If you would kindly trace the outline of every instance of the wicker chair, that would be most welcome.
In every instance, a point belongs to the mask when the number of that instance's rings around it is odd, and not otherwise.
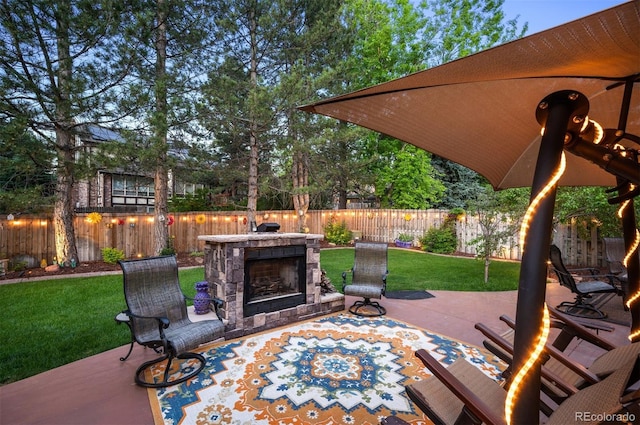
[[[355,245],[355,256],[354,265],[351,270],[352,275],[351,284],[347,283],[347,272],[343,272],[343,290],[345,295],[363,297],[363,300],[356,301],[348,310],[352,313],[361,316],[378,316],[386,314],[386,309],[377,302],[372,302],[371,298],[380,299],[385,294],[388,271],[387,266],[387,253],[388,249],[387,244],[383,243],[365,242],[357,242]]]
[[[443,366],[425,350],[417,350],[416,355],[434,375],[426,379],[406,386],[407,393],[417,406],[436,424],[478,424],[482,423],[496,425],[507,424],[504,409],[507,391],[495,381],[487,376],[478,368],[469,363],[466,359],[460,358],[448,367]],[[569,397],[552,412],[546,425],[576,423],[576,412],[597,412],[601,414],[613,415],[620,412],[624,412],[628,405],[637,403],[637,394],[626,395],[622,398],[625,391],[629,386],[632,374],[638,367],[637,358],[628,362],[597,383],[579,391]],[[538,423],[539,417],[531,418],[531,423]]]
[[[574,302],[563,302],[555,307],[567,314],[584,317],[597,318],[605,318],[606,314],[585,299],[591,297],[591,294],[602,293],[614,293],[621,294],[621,290],[613,284],[614,275],[598,276],[598,269],[567,269],[563,262],[560,249],[555,245],[551,245],[549,258],[551,262],[553,270],[558,278],[560,285],[570,289],[576,296]],[[577,283],[573,274],[577,274],[584,271],[589,272],[584,277],[584,281]],[[610,282],[605,282],[600,278],[605,278]],[[582,313],[588,311],[592,313]]]
[[[119,263],[123,271],[124,289],[125,298],[128,309],[123,312],[129,317],[132,335],[137,343],[155,349],[161,349],[162,357],[143,363],[136,371],[135,380],[136,384],[146,387],[165,387],[183,382],[199,374],[205,365],[205,359],[201,354],[188,352],[202,344],[224,337],[224,325],[220,319],[191,322],[187,314],[186,301],[179,284],[177,262],[175,256],[163,256],[136,260],[120,261]],[[191,372],[172,379],[170,372],[173,358],[184,359],[195,363]],[[154,365],[167,360],[162,380],[147,380],[144,373]],[[216,309],[220,301],[212,300],[213,305]]]

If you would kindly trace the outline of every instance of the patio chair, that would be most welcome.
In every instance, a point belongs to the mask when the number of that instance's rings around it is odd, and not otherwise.
[[[202,344],[224,337],[224,325],[220,319],[191,322],[188,316],[186,306],[186,298],[181,290],[178,278],[178,268],[175,256],[163,256],[135,260],[119,261],[123,274],[125,300],[128,309],[123,312],[129,317],[132,334],[138,344],[155,349],[161,349],[162,357],[143,363],[136,371],[135,381],[139,386],[156,388],[169,386],[183,382],[199,374],[205,365],[205,359],[201,354],[189,352]],[[175,358],[182,359],[194,363],[187,369],[188,373],[172,379],[172,363]],[[145,374],[153,366],[167,360],[161,380],[148,379]],[[213,302],[217,309],[218,302]]]
[[[573,302],[566,301],[559,304],[556,308],[567,314],[584,317],[606,318],[606,314],[591,303],[585,300],[598,293],[615,293],[620,294],[620,289],[613,284],[613,276],[609,275],[605,276],[598,275],[598,270],[593,268],[567,269],[562,259],[562,255],[560,249],[555,245],[551,245],[549,258],[551,262],[552,268],[558,278],[560,285],[569,289],[576,297]],[[580,275],[584,280],[578,283],[575,279],[574,275]],[[601,280],[604,276],[609,282]]]
[[[351,283],[347,283],[347,272],[343,272],[342,276],[343,280],[343,290],[345,295],[363,297],[363,300],[356,301],[348,310],[352,313],[361,316],[378,316],[386,314],[386,309],[377,302],[371,300],[372,298],[379,299],[385,294],[388,271],[387,266],[387,255],[388,247],[386,243],[363,242],[357,242],[355,245],[355,255],[354,264],[351,270]]]
[[[609,273],[615,276],[621,283],[623,292],[625,296],[628,294],[628,278],[627,269],[624,265],[623,262],[626,252],[623,238],[603,238],[604,251],[606,260],[609,268]]]
[[[542,391],[555,402],[560,403],[577,390],[596,383],[623,365],[636,358],[640,355],[640,343],[616,346],[598,336],[570,318],[555,310],[550,308],[550,312],[553,317],[552,326],[562,330],[553,342],[547,342],[545,349],[542,372]],[[499,335],[481,323],[474,325],[490,340],[485,340],[482,345],[511,366],[513,351],[513,332],[516,323],[504,315],[499,318],[508,325],[511,332]],[[568,344],[564,332],[570,332],[582,340],[602,348],[604,352],[593,361],[588,367],[572,359],[563,351]],[[508,382],[510,375],[509,368],[504,375]],[[567,331],[567,327],[572,328]]]
[[[426,415],[436,424],[484,424],[501,425],[506,424],[504,409],[507,390],[462,357],[446,368],[425,350],[417,350],[416,355],[434,375],[417,383],[406,386],[407,394]],[[576,412],[596,412],[603,415],[613,415],[625,411],[627,404],[637,403],[637,393],[626,394],[626,390],[631,386],[629,382],[637,380],[638,362],[637,358],[623,365],[601,381],[570,396],[551,413],[546,424],[551,425],[573,423],[581,423]],[[531,423],[538,423],[539,417],[531,418]]]

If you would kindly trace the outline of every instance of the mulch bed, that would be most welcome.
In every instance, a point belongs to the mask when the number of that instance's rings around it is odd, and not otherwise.
[[[89,273],[107,272],[114,271],[118,272],[122,270],[118,264],[111,264],[100,261],[83,262],[74,268],[68,267],[63,267],[56,271],[47,272],[42,268],[31,268],[21,271],[14,271],[6,272],[4,276],[0,276],[0,281],[11,279],[19,279],[48,276],[69,275]],[[192,256],[187,253],[177,254],[178,267],[203,266],[204,257]]]

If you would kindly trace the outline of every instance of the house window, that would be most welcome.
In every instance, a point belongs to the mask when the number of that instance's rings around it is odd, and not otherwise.
[[[205,188],[203,184],[176,182],[175,187],[174,195],[179,197],[183,197],[187,195],[195,195],[196,190]]]
[[[113,175],[113,195],[116,196],[139,197],[154,197],[154,184],[153,179],[144,177],[133,176]]]

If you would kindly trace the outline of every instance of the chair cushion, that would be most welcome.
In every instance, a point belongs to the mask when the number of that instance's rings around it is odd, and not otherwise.
[[[224,335],[224,326],[221,320],[205,320],[196,322],[183,323],[179,326],[173,327],[171,325],[165,330],[167,338],[175,349],[176,355],[196,348],[202,344],[216,339]]]
[[[550,425],[561,424],[594,423],[589,417],[585,417],[585,414],[598,415],[610,415],[619,412],[622,408],[620,398],[627,384],[630,375],[637,361],[632,360],[623,365],[605,379],[584,389],[581,390],[567,399],[552,413],[547,424]]]
[[[407,386],[409,390],[419,394],[420,398],[427,406],[430,412],[424,412],[428,415],[435,415],[434,421],[438,420],[445,424],[453,424],[459,416],[464,406],[463,402],[452,392],[434,375],[424,380]],[[503,412],[507,393],[498,383],[486,375],[476,367],[463,358],[459,358],[446,368],[495,412]]]
[[[381,299],[383,290],[382,286],[374,285],[356,284],[352,284],[344,287],[344,294],[347,295],[357,296],[365,298],[372,298]]]
[[[583,294],[587,293],[608,292],[615,292],[616,288],[609,284],[605,282],[599,281],[584,281],[577,284],[577,289]]]

